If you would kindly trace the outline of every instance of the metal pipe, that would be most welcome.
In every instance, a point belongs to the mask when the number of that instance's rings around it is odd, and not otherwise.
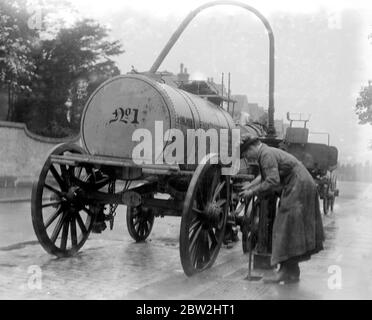
[[[227,99],[228,97],[227,105],[228,103],[227,107],[227,111],[229,112],[230,96],[230,87],[231,75],[229,71],[228,76],[228,86]]]
[[[222,97],[223,99],[224,94],[223,94],[224,80],[224,73],[222,73],[221,86],[221,90],[220,94]]]
[[[221,0],[219,1],[213,1],[200,6],[194,10],[190,12],[173,34],[153,64],[149,71],[151,73],[155,73],[167,55],[189,23],[194,19],[197,14],[207,8],[219,5],[232,5],[241,7],[253,13],[259,18],[266,28],[269,40],[269,90],[268,113],[268,137],[275,137],[276,133],[274,123],[274,88],[275,66],[275,48],[273,31],[267,19],[256,9],[242,2],[225,0]]]

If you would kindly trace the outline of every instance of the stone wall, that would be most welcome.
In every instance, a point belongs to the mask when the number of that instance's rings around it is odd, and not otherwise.
[[[24,180],[31,179],[39,172],[50,150],[57,144],[64,142],[72,142],[79,143],[79,137],[58,139],[54,138],[48,138],[36,135],[29,131],[24,123],[19,123],[0,121],[0,186],[10,186],[15,184],[20,178]]]

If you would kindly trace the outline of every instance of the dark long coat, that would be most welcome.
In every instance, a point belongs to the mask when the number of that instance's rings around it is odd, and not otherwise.
[[[281,187],[281,193],[280,204],[274,222],[271,264],[274,265],[290,259],[297,261],[308,260],[312,254],[316,253],[323,249],[324,234],[319,203],[319,198],[316,185],[312,177],[300,161],[285,151],[262,144],[259,150],[258,161],[260,168],[262,180],[260,184],[253,189],[255,194],[260,194],[276,190]]]

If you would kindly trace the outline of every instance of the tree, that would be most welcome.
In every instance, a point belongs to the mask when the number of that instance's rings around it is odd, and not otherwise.
[[[362,87],[356,102],[355,111],[358,116],[359,120],[359,124],[366,124],[368,123],[372,125],[372,80],[368,80],[368,86],[366,86]],[[372,33],[368,35],[368,39],[372,45]],[[372,140],[370,140],[370,143],[369,148],[372,149]]]
[[[355,108],[356,113],[358,116],[360,125],[361,124],[366,124],[368,123],[372,125],[372,81],[369,81],[368,86],[362,87],[362,88],[357,99],[356,105]]]
[[[27,25],[29,15],[26,9],[27,0],[3,0],[0,4],[0,85],[8,87],[9,97],[9,106],[7,119],[11,120],[14,110],[14,93],[24,90],[31,90],[24,82],[31,80],[34,75],[35,65],[31,56],[32,46],[37,35],[37,31],[29,28]]]
[[[77,48],[75,53],[75,61],[71,61],[71,65],[75,66],[75,72],[70,72],[74,79],[73,85],[70,89],[69,99],[72,104],[70,110],[71,127],[79,130],[81,113],[87,99],[94,90],[105,80],[119,74],[120,72],[114,61],[110,58],[123,52],[119,41],[110,41],[106,40],[108,35],[108,30],[92,20],[83,20],[77,24],[75,28],[66,32],[70,36],[66,41],[71,44],[73,48]],[[71,48],[70,53],[74,51]]]
[[[78,12],[72,8],[72,2],[65,0],[39,0],[33,3],[27,0],[1,0],[0,5],[0,85],[9,87],[9,95],[17,99],[10,99],[7,121],[14,121],[25,122],[31,131],[47,136],[60,137],[75,134],[79,131],[80,118],[83,107],[90,93],[103,81],[120,73],[112,57],[123,52],[120,42],[108,40],[109,30],[95,21],[88,19],[82,19]],[[68,15],[70,21],[65,20]]]
[[[62,137],[67,135],[76,134],[79,130],[81,112],[88,96],[101,82],[115,75],[119,74],[119,70],[111,57],[124,52],[121,48],[121,44],[117,41],[108,41],[108,29],[89,19],[84,19],[69,27],[61,28],[56,34],[54,38],[41,41],[39,49],[34,51],[34,57],[36,68],[35,73],[38,80],[28,83],[32,91],[20,100],[17,110],[17,119],[27,123],[32,131],[47,136]]]

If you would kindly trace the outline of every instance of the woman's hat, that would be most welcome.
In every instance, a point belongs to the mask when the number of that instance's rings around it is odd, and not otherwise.
[[[241,153],[246,151],[249,147],[257,141],[258,141],[258,136],[255,132],[251,131],[247,128],[243,126],[240,126],[240,151]]]

